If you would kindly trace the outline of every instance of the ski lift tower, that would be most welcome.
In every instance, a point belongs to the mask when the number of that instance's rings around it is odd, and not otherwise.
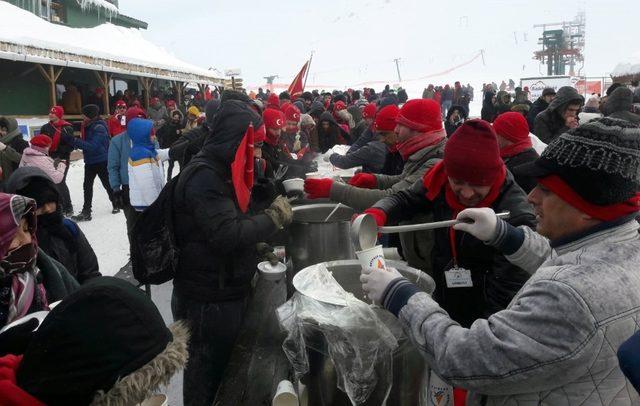
[[[584,64],[584,56],[586,17],[584,12],[580,12],[573,21],[565,21],[556,23],[536,24],[533,28],[542,28],[543,32],[538,44],[542,46],[542,50],[534,52],[534,59],[538,60],[543,64],[547,64],[547,76],[560,75],[565,75],[567,65],[569,68],[569,76],[575,76],[575,67],[578,62],[582,62],[581,71]]]

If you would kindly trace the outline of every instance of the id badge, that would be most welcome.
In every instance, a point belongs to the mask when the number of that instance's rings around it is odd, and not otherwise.
[[[467,269],[455,267],[445,272],[446,283],[448,288],[452,288],[473,287],[473,284],[471,276],[471,271]]]

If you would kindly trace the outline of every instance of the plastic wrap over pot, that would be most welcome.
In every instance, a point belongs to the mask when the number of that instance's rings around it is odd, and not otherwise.
[[[304,280],[298,280],[297,293],[277,310],[279,321],[287,333],[283,348],[296,373],[301,376],[307,373],[309,369],[307,346],[328,355],[334,363],[338,378],[338,387],[347,394],[352,403],[356,405],[364,403],[376,387],[382,385],[388,394],[393,381],[393,354],[398,345],[397,339],[370,306],[344,290],[335,280],[324,264],[318,264],[313,271],[308,273]]]

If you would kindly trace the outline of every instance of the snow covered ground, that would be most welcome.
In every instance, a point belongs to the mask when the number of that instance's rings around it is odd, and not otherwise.
[[[92,216],[92,220],[88,222],[82,222],[78,224],[86,235],[98,258],[101,273],[106,276],[114,276],[128,261],[129,251],[126,230],[125,218],[123,213],[111,214],[112,207],[105,190],[97,177],[94,183],[94,190]],[[76,214],[82,209],[83,197],[84,161],[80,160],[72,163],[68,175],[67,182],[69,187],[74,208]]]

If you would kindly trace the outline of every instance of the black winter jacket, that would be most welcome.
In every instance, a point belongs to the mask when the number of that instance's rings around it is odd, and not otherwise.
[[[58,146],[56,151],[50,151],[50,157],[56,159],[54,158],[59,158],[62,160],[70,160],[70,155],[74,148],[73,146],[68,144],[64,139],[64,135],[70,136],[74,136],[74,131],[73,127],[69,125],[70,126],[63,126],[61,129],[61,135]],[[52,139],[54,138],[56,130],[54,126],[49,122],[41,127],[41,134],[44,134],[48,136]]]
[[[532,104],[530,109],[527,115],[527,120],[529,127],[530,132],[534,132],[535,119],[537,115],[546,109],[549,105],[541,96]]]
[[[455,232],[458,266],[471,271],[473,287],[447,288],[445,272],[453,267],[453,258],[450,241],[450,228],[441,228],[433,231],[435,241],[432,256],[433,274],[436,284],[434,298],[451,317],[455,321],[468,328],[477,318],[485,318],[498,311],[505,309],[513,297],[529,277],[528,273],[510,263],[499,251],[465,232]],[[453,212],[446,202],[442,192],[432,203],[426,197],[426,190],[421,179],[410,188],[380,201],[373,207],[386,211],[389,224],[408,219],[417,214],[433,213],[433,221],[449,220],[453,218]],[[535,216],[522,189],[516,185],[512,175],[508,173],[500,194],[492,206],[495,212],[510,211],[511,215],[507,221],[514,226],[526,225],[531,227],[535,226]]]
[[[514,156],[504,159],[505,164],[514,177],[516,183],[523,189],[526,194],[530,193],[537,184],[536,178],[531,176],[527,173],[527,169],[524,165],[534,161],[540,156],[538,154],[532,147]]]
[[[37,238],[39,247],[43,250],[52,258],[64,265],[68,272],[81,284],[83,284],[93,278],[100,277],[98,261],[96,255],[86,237],[77,224],[68,219],[63,219],[61,213],[54,213],[38,216]]]
[[[205,164],[192,172],[185,168],[189,176],[182,177],[182,171],[173,197],[176,244],[180,251],[178,267],[174,281],[174,289],[195,301],[216,302],[242,299],[249,293],[251,281],[256,270],[257,260],[255,246],[257,242],[263,241],[277,231],[273,221],[265,214],[242,213],[239,209],[231,180],[230,166],[238,146],[250,122],[256,126],[260,125],[260,118],[247,103],[230,99],[222,105],[212,125],[212,130],[217,136],[207,138],[202,150],[189,165]]]
[[[568,130],[565,124],[564,114],[569,104],[584,104],[584,97],[579,94],[573,87],[565,86],[559,89],[554,100],[549,105],[547,109],[537,115],[534,121],[534,129],[533,133],[544,143],[548,144],[560,135]]]
[[[367,144],[353,153],[347,153],[346,155],[332,154],[330,157],[330,162],[335,166],[342,169],[347,169],[362,166],[362,171],[368,173],[380,173],[384,165],[387,151],[386,145],[380,141],[376,140],[372,140]]]
[[[393,176],[401,174],[403,170],[404,166],[404,161],[400,153],[396,151],[397,152],[391,152],[387,150],[385,161],[383,168],[380,173],[383,175]]]
[[[494,104],[492,98],[496,94],[490,91],[486,91],[484,95],[483,103],[481,111],[481,119],[491,123],[494,121],[497,114],[496,108]]]

